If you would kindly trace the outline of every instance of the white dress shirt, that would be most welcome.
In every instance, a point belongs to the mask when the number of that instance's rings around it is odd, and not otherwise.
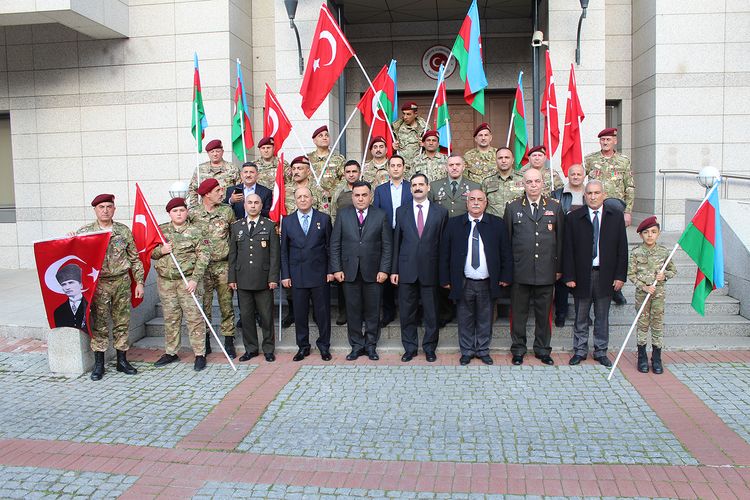
[[[389,181],[392,206],[393,210],[392,221],[392,228],[395,228],[396,220],[396,210],[401,206],[402,194],[404,186],[404,182],[403,180],[396,186],[393,181]]]
[[[598,214],[599,218],[599,233],[600,235],[599,240],[597,243],[597,255],[592,261],[592,267],[599,267],[600,258],[600,246],[599,246],[601,239],[601,231],[603,215],[603,205],[597,209]],[[593,227],[594,210],[587,206],[591,223]],[[593,239],[592,244],[593,246]]]
[[[489,273],[486,260],[483,242],[481,236],[478,232],[479,242],[479,266],[476,270],[471,266],[472,252],[472,237],[474,226],[479,223],[474,223],[474,219],[471,215],[467,214],[469,220],[471,225],[467,242],[467,256],[464,267],[464,271],[465,277],[470,279],[481,280],[489,278]],[[483,216],[476,218],[481,222]]]
[[[243,195],[246,200],[248,196],[252,194],[255,194],[256,190],[256,183],[249,187],[243,183]],[[247,217],[247,213],[245,210],[245,214]],[[244,201],[243,204],[244,206]]]
[[[426,225],[427,218],[429,210],[429,201],[430,200],[426,199],[422,202],[418,202],[413,199],[413,209],[415,224],[417,223],[419,210],[417,207],[417,204],[420,204],[422,208],[423,219]]]

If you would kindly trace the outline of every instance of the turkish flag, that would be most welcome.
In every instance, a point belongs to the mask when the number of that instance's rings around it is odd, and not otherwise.
[[[545,116],[544,127],[544,144],[547,158],[551,159],[558,147],[560,138],[558,111],[555,90],[555,85],[549,51],[546,51],[546,81],[541,108],[541,113]]]
[[[302,98],[301,107],[305,115],[310,118],[330,92],[350,58],[354,56],[354,51],[328,9],[324,3],[321,7],[318,21],[308,58],[307,65],[300,90]]]
[[[585,117],[578,97],[573,64],[571,64],[566,109],[565,121],[562,146],[562,150],[561,165],[564,175],[567,176],[569,167],[574,164],[582,164],[583,159],[580,126]]]
[[[165,240],[152,212],[142,193],[138,184],[136,182],[136,194],[134,208],[133,220],[131,229],[139,257],[143,265],[144,271],[144,284],[150,270],[151,262],[151,254],[154,248]],[[143,300],[143,298],[135,298],[135,291],[136,284],[131,272],[131,303],[133,307],[137,307]]]
[[[274,140],[274,155],[277,155],[286,139],[291,131],[292,125],[274,93],[266,83],[264,115],[263,121],[264,125],[263,137],[272,137]]]
[[[284,163],[283,152],[277,166],[276,177],[273,189],[273,194],[272,203],[268,217],[276,223],[280,221],[282,217],[287,215],[285,200]]]
[[[385,138],[388,158],[392,155],[392,139],[390,129],[387,123],[387,119],[380,105],[379,105],[381,94],[385,92],[385,85],[390,79],[387,66],[384,66],[373,81],[373,86],[367,89],[357,106],[363,115],[366,125],[372,129],[366,145],[369,150],[369,138],[381,136]],[[376,92],[372,92],[374,87]]]
[[[78,328],[91,335],[89,315],[90,307],[98,281],[99,275],[111,235],[111,231],[102,231],[34,243],[34,253],[42,296],[50,328],[65,327]]]

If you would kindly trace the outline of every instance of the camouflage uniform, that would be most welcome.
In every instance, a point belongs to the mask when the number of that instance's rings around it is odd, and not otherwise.
[[[308,187],[311,192],[313,200],[313,208],[318,209],[318,210],[327,214],[329,211],[329,201],[324,195],[322,190],[315,183],[311,176],[309,177],[306,184],[302,185],[298,185],[297,183],[291,183],[285,184],[285,202],[287,214],[292,214],[297,209],[294,194],[295,190],[299,187]]]
[[[663,246],[657,244],[649,249],[644,243],[631,250],[628,271],[628,278],[636,287],[635,297],[636,301],[636,310],[640,309],[647,294],[642,290],[642,286],[650,286],[669,255],[670,251]],[[651,342],[653,348],[663,348],[663,329],[665,302],[665,282],[675,276],[677,271],[674,263],[670,261],[664,272],[665,280],[656,284],[656,290],[647,303],[638,321],[637,330],[637,344],[643,346],[648,344],[649,326],[651,330]]]
[[[345,179],[335,190],[333,194],[330,206],[330,213],[331,221],[334,223],[337,211],[347,206],[353,205],[352,194],[352,190],[349,186],[348,182]]]
[[[496,157],[497,149],[491,146],[486,152],[482,152],[477,148],[471,149],[464,154],[464,160],[466,164],[466,168],[464,175],[473,181],[480,184],[487,177],[493,175],[496,171]]]
[[[448,175],[446,169],[448,157],[444,154],[437,151],[433,157],[428,157],[426,152],[422,152],[415,157],[412,163],[411,174],[409,177],[414,174],[420,172],[426,175],[431,183],[432,182]]]
[[[482,181],[481,188],[486,195],[488,203],[487,212],[499,217],[503,217],[506,203],[521,195],[524,191],[523,179],[521,175],[513,171],[506,178],[499,174],[487,177]]]
[[[269,188],[272,189],[275,183],[277,166],[279,161],[279,157],[273,157],[269,162],[259,157],[255,162],[258,168],[258,174],[257,183]],[[291,180],[291,174],[286,172],[290,172],[288,162],[284,162],[285,181],[290,182]]]
[[[201,204],[190,209],[190,221],[201,229],[209,243],[209,263],[203,276],[203,307],[208,320],[211,321],[212,315],[213,291],[216,290],[221,314],[221,333],[225,336],[234,336],[235,331],[234,318],[234,309],[232,299],[232,291],[228,285],[228,261],[230,225],[235,219],[234,212],[230,206],[225,204],[216,205],[210,213]]]
[[[539,170],[541,171],[544,187],[542,191],[542,195],[549,197],[553,191],[564,186],[564,183],[557,171],[554,172],[554,186],[550,181],[550,171],[549,167],[543,167]],[[525,172],[534,167],[527,165],[518,171],[522,178]]]
[[[407,168],[411,168],[414,159],[420,151],[421,145],[421,139],[423,134],[427,129],[426,121],[421,117],[416,117],[414,123],[410,125],[406,124],[403,119],[397,120],[393,125],[393,129],[395,137],[399,144],[398,154],[403,157]]]
[[[334,153],[331,157],[327,168],[320,181],[320,189],[327,192],[328,198],[339,182],[343,179],[344,167],[346,160],[342,155]],[[307,155],[311,165],[311,177],[320,175],[328,155],[328,152],[322,156],[318,156],[317,151],[312,151]]]
[[[387,159],[383,164],[376,165],[372,159],[364,164],[363,169],[363,179],[371,184],[373,189],[379,185],[389,181],[390,178],[388,168],[388,163]]]
[[[162,253],[162,246],[158,245],[153,251],[151,257],[155,262],[154,267],[157,273],[157,283],[165,324],[165,353],[171,355],[177,355],[180,345],[180,329],[184,312],[191,346],[196,356],[205,355],[205,327],[198,307],[187,290],[178,270],[169,254]],[[195,294],[197,299],[201,300],[203,275],[209,261],[208,241],[198,227],[188,222],[178,228],[170,222],[159,225],[163,234],[172,247],[172,252],[187,279],[197,282]]]
[[[114,348],[126,352],[129,348],[128,337],[130,316],[131,280],[127,271],[132,271],[135,283],[144,284],[144,270],[130,229],[124,224],[113,221],[111,236],[99,276],[98,282],[91,306],[91,350],[97,352],[105,352],[109,344],[108,320],[111,316],[113,326],[112,331]],[[83,234],[102,230],[97,221],[77,229],[76,234]]]
[[[625,203],[625,213],[632,213],[635,190],[631,167],[631,162],[629,158],[617,152],[611,157],[606,159],[600,151],[586,156],[584,161],[586,174],[590,180],[597,179],[601,181],[608,198],[617,198],[621,200]]]
[[[206,162],[199,165],[200,182],[194,171],[189,186],[189,193],[186,201],[189,207],[196,207],[199,203],[199,199],[197,193],[197,189],[201,182],[206,179],[212,177],[216,179],[224,191],[229,187],[238,184],[241,180],[239,170],[230,162],[222,160],[222,164],[217,167],[212,166],[210,162]]]

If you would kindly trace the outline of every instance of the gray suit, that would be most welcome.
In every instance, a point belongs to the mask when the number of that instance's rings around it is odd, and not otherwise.
[[[456,194],[453,196],[451,181],[450,177],[445,177],[430,184],[429,200],[434,203],[443,207],[448,211],[448,218],[467,213],[466,202],[466,193],[472,190],[481,189],[480,185],[464,176],[458,180]]]

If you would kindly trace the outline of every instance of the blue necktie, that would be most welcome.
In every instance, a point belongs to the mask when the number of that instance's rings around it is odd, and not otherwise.
[[[303,214],[303,223],[302,228],[306,236],[308,234],[309,226],[309,214],[305,214],[304,216]]]
[[[593,227],[593,243],[592,258],[596,258],[598,254],[598,247],[600,232],[600,223],[598,215],[598,210],[594,210]]]

